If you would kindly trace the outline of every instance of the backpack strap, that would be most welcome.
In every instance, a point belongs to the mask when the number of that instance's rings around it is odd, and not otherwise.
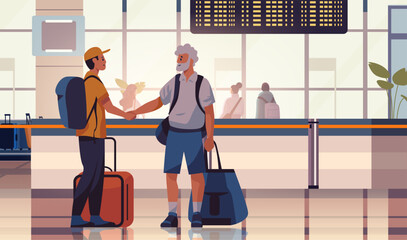
[[[99,99],[95,98],[95,100],[91,110],[87,118],[86,124],[88,124],[88,122],[93,112],[95,113],[95,120],[96,122],[95,127],[93,132],[93,136],[95,139],[95,134],[98,124],[98,120],[96,108],[97,106],[97,100]],[[101,83],[103,84],[101,80],[97,76],[93,75],[91,75],[87,77],[84,80],[85,83],[89,78],[93,78],[92,77],[96,79]]]
[[[203,80],[203,76],[199,75],[198,74],[198,78],[196,83],[195,94],[197,104],[201,111],[205,114],[205,110],[203,108],[200,103],[199,96],[201,85]]]
[[[258,99],[259,99],[265,102],[265,103],[269,103],[269,102],[266,101],[263,97],[259,96]],[[272,103],[276,103],[277,104],[274,97],[274,95],[270,103]]]
[[[98,120],[96,108],[97,104],[97,99],[96,97],[91,111],[87,120],[87,124],[92,113],[92,110],[95,114],[95,120],[96,122],[95,127],[93,132],[93,136],[95,139],[95,134],[98,124]]]
[[[171,113],[171,112],[175,106],[176,103],[178,99],[180,87],[180,75],[182,74],[178,74],[175,76],[175,80],[174,97],[170,107],[169,113]],[[205,113],[205,111],[201,105],[199,99],[199,94],[201,86],[203,80],[203,76],[199,75],[198,74],[197,82],[196,80],[195,95],[196,101],[198,106],[203,113]]]
[[[96,118],[97,121],[96,105],[97,107],[97,98],[95,98],[95,100],[91,110],[87,118],[87,121],[86,122],[87,124],[92,114],[92,112],[95,112]]]
[[[83,80],[86,82],[86,80],[87,80],[92,77],[96,79],[103,84],[101,80],[100,81],[100,77],[99,79],[98,77],[94,75],[91,75],[87,77]]]
[[[258,99],[259,99],[265,102],[266,103],[268,103],[264,98],[259,96]]]
[[[176,103],[178,99],[180,87],[180,75],[182,74],[177,74],[175,77],[175,81],[174,94],[173,101],[171,103],[170,109],[169,111],[169,115],[173,109],[174,108]]]
[[[240,97],[238,101],[234,106],[230,113],[228,114],[232,115],[241,101],[242,99],[242,97]]]

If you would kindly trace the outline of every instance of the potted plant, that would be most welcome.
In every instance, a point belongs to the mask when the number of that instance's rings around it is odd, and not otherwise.
[[[399,70],[393,75],[392,80],[394,83],[389,82],[390,74],[388,70],[384,67],[379,64],[371,62],[369,62],[369,67],[372,72],[372,73],[381,78],[383,78],[386,80],[378,80],[377,83],[381,88],[386,90],[391,106],[391,114],[390,118],[395,119],[393,118],[398,118],[399,110],[402,102],[405,100],[407,101],[407,97],[403,95],[401,95],[402,99],[400,101],[398,105],[397,112],[395,115],[397,96],[399,86],[406,86],[407,84],[407,73],[405,68],[403,68]],[[394,96],[395,97],[390,100],[390,96],[389,92],[394,88],[394,84],[397,86],[396,91]]]

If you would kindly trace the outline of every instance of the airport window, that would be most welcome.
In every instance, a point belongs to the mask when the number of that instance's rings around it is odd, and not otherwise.
[[[7,3],[7,7],[0,8],[0,77],[1,81],[0,88],[0,119],[3,119],[4,114],[12,114],[12,119],[25,119],[25,113],[29,113],[35,117],[35,87],[35,59],[32,55],[32,40],[31,33],[32,23],[31,19],[35,14],[35,1],[29,0],[22,0],[20,1],[12,1]]]
[[[263,82],[268,82],[271,89],[280,88],[304,88],[304,35],[259,35],[247,35],[247,57],[246,61],[247,67],[247,85],[248,89],[256,88],[257,93]]]
[[[176,26],[176,1],[174,0],[169,1],[169,0],[127,0],[127,25],[128,29],[170,29],[175,30]]]
[[[334,59],[337,61],[333,65],[332,71],[336,72],[336,84],[329,87],[344,88],[361,88],[363,85],[363,37],[362,33],[357,33],[349,32],[344,35],[310,35],[310,58]],[[318,79],[319,82],[328,80],[328,82],[333,82],[332,79],[326,79],[324,75],[324,80]],[[312,73],[310,74],[310,88],[313,83]],[[334,78],[334,73],[330,75]]]
[[[335,118],[335,99],[336,97],[334,92],[332,91],[310,91],[309,94],[309,117],[312,118]]]
[[[8,29],[9,30],[18,30],[22,31],[23,30],[27,31],[31,29],[32,25],[31,17],[35,15],[35,1],[31,0],[20,0],[16,1],[7,1],[7,3],[2,2],[2,6],[0,9],[0,29],[4,30]],[[3,5],[8,5],[6,7]]]
[[[146,86],[145,90],[152,88],[159,89],[175,75],[176,71],[176,57],[174,53],[176,44],[176,37],[175,33],[162,32],[136,32],[130,32],[127,39],[128,43],[127,51],[128,67],[128,83],[145,82]],[[158,97],[158,93],[155,89],[156,96]],[[143,91],[140,96],[144,95]]]
[[[368,46],[368,61],[376,61],[387,65],[387,29],[387,8],[388,4],[399,4],[399,1],[369,1],[369,11],[382,12],[383,19],[372,25],[369,17],[369,29],[364,29],[363,0],[352,1],[349,5],[349,32],[344,35],[264,35],[248,34],[244,36],[235,34],[218,36],[210,35],[196,35],[189,33],[189,0],[181,0],[180,30],[176,25],[176,1],[163,1],[160,5],[147,0],[139,1],[127,0],[127,26],[123,25],[120,32],[127,37],[127,45],[122,47],[122,60],[118,57],[111,57],[115,62],[110,64],[110,71],[116,72],[108,75],[110,90],[120,92],[113,80],[117,76],[122,75],[128,83],[139,82],[146,82],[146,87],[137,99],[142,104],[157,96],[157,92],[169,78],[167,74],[173,72],[174,65],[169,64],[174,60],[172,55],[177,44],[190,43],[199,50],[200,61],[196,67],[197,71],[207,76],[213,87],[217,102],[215,109],[216,117],[220,117],[224,102],[230,94],[230,86],[240,81],[245,81],[241,94],[245,99],[245,118],[255,118],[255,104],[261,83],[268,82],[280,106],[281,118],[325,118],[365,118],[370,117],[387,118],[386,110],[373,111],[371,106],[377,102],[375,96],[382,94],[370,72],[364,73],[364,43]],[[316,71],[304,69],[314,59],[334,59],[334,71]],[[221,59],[227,58],[241,61],[247,75],[242,76],[242,69],[227,70],[218,66]],[[114,104],[121,100],[120,94],[111,95]],[[120,74],[119,62],[125,65],[126,72]],[[163,71],[154,71],[150,66],[159,66]],[[155,113],[145,116],[149,118],[161,117]],[[325,106],[319,106],[322,100],[329,110],[324,113]],[[114,31],[115,27],[105,28],[106,32]],[[304,57],[307,50],[309,54],[308,60]],[[366,31],[368,38],[362,37]],[[308,82],[304,80],[309,73]],[[89,28],[98,28],[96,25]]]
[[[386,31],[388,28],[388,6],[391,5],[405,5],[407,1],[403,0],[373,0],[368,1],[368,26],[369,30],[385,29]]]
[[[387,95],[382,92],[384,91],[369,91],[368,96],[368,103],[369,101],[368,110],[368,118],[371,119],[379,118],[383,118],[388,115],[387,109],[387,105],[388,99]]]
[[[146,82],[146,88],[138,97],[141,104],[156,97],[159,90],[175,71],[175,59],[174,52],[177,45],[189,42],[199,50],[200,61],[195,68],[211,81],[216,97],[216,118],[220,117],[224,102],[228,98],[230,85],[240,81],[245,83],[240,94],[245,97],[246,118],[255,118],[255,102],[262,82],[268,82],[280,106],[282,118],[334,117],[339,118],[387,118],[386,94],[377,86],[376,78],[369,70],[364,72],[367,62],[372,61],[387,66],[388,50],[388,5],[405,5],[405,0],[368,0],[367,22],[365,22],[363,0],[349,1],[349,29],[346,35],[261,35],[257,34],[197,35],[189,33],[189,0],[181,0],[181,14],[177,21],[177,1],[159,0],[155,1],[145,0],[110,1],[106,0],[87,0],[83,2],[86,27],[86,48],[93,46],[112,49],[108,59],[108,70],[102,74],[114,103],[118,105],[121,98],[120,90],[113,79],[117,78],[124,79],[129,83]],[[1,97],[8,99],[8,104],[2,104],[0,108],[0,117],[5,113],[12,113],[14,118],[24,117],[25,110],[35,117],[35,104],[19,109],[24,101],[35,103],[35,59],[32,55],[31,16],[36,15],[35,1],[23,0],[9,3],[9,7],[0,9],[0,61],[13,58],[15,63],[3,66],[0,76],[4,79],[0,84]],[[330,71],[312,71],[304,68],[315,59],[335,59],[335,75]],[[244,71],[238,68],[226,69],[214,66],[223,59],[241,60]],[[323,100],[330,110],[322,114],[325,105],[318,107]],[[163,117],[157,113],[145,115],[149,118]],[[127,2],[127,15],[123,13],[123,2]],[[160,71],[156,71],[148,66],[160,66]]]
[[[368,35],[368,57],[369,61],[375,62],[380,64],[383,66],[388,66],[388,55],[387,57],[388,49],[388,35],[387,31],[385,32],[369,32]],[[376,81],[378,80],[376,76],[370,71],[368,73],[368,87],[371,88],[378,88],[377,82]]]
[[[35,116],[33,110],[36,106],[35,105],[35,91],[31,90],[26,90],[28,91],[16,91],[15,99],[15,109],[17,110],[15,114],[15,119],[25,119],[26,117],[25,113],[31,113],[32,116]]]
[[[26,29],[0,29],[0,37],[1,41],[0,48],[0,75],[1,79],[0,90],[1,99],[0,110],[0,119],[3,119],[4,114],[11,114],[13,119],[25,119],[25,113],[29,113],[33,116],[35,116],[35,94],[24,94],[28,91],[32,92],[35,91],[35,78],[36,74],[35,69],[35,59],[32,55],[32,40],[31,33]],[[19,108],[21,102],[26,102],[25,108]],[[22,95],[26,98],[21,99]],[[15,28],[17,25],[13,25]]]
[[[269,83],[271,91],[280,107],[280,115],[285,118],[304,118],[304,112],[304,36],[302,35],[247,35],[247,43],[246,47],[247,55],[246,64],[247,68],[246,85],[247,98],[246,105],[246,118],[255,118],[257,97],[261,91],[260,89],[263,82]]]
[[[100,0],[83,0],[83,13],[85,17],[85,25],[86,29],[103,29],[107,30],[107,29],[111,30],[113,29],[117,30],[122,28],[122,1]]]
[[[189,12],[190,6],[190,0],[181,0],[181,29],[189,30],[190,26],[190,10]]]
[[[13,91],[7,90],[2,89],[0,92],[0,102],[2,102],[2,104],[0,106],[0,115],[1,113],[0,120],[2,124],[4,120],[4,114],[11,114],[13,111],[13,102],[14,96]]]
[[[362,29],[363,27],[363,0],[348,0],[348,29]],[[382,1],[380,0],[372,0],[375,1]],[[368,1],[371,2],[370,0]]]
[[[336,96],[337,99],[336,112],[335,111],[336,118],[363,118],[363,91],[351,91],[347,90],[349,91],[337,91]]]

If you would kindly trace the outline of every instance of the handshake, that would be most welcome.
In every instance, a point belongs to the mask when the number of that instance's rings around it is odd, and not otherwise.
[[[136,110],[132,110],[134,111],[125,112],[123,117],[127,120],[132,120],[136,118],[137,116]]]

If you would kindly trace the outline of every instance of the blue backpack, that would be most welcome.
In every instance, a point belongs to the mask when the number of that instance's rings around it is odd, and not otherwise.
[[[96,105],[97,103],[97,97],[95,100],[89,116],[87,116],[86,91],[85,93],[85,81],[92,77],[95,78],[101,82],[99,78],[93,75],[91,75],[84,79],[77,77],[65,77],[59,81],[55,91],[57,95],[58,99],[58,103],[59,111],[62,123],[66,128],[75,129],[81,129],[85,128],[87,124],[92,113],[95,112],[96,120],[97,123]]]

